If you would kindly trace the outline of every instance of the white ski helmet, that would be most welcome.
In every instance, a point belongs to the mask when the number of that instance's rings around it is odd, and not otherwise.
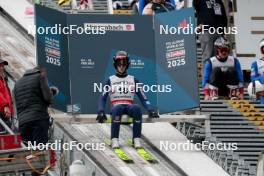
[[[223,47],[230,48],[230,42],[226,39],[224,37],[220,37],[216,39],[214,43],[214,46],[217,48],[222,48]]]
[[[248,86],[247,91],[248,89],[248,93],[251,98],[256,98],[256,94],[259,92],[263,92],[264,91],[264,87],[263,84],[262,84],[258,81],[255,81],[251,82]]]
[[[87,171],[85,166],[83,162],[84,161],[78,160],[76,160],[70,165],[69,170],[70,174],[68,175],[73,176],[85,176],[87,175]]]
[[[261,54],[264,54],[264,39],[261,40],[259,45]]]

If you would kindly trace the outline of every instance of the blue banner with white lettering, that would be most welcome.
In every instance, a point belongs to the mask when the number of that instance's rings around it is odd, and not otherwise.
[[[50,9],[36,4],[35,9],[36,13],[35,17],[36,33],[36,41],[37,61],[38,65],[44,66],[46,69],[49,82],[49,86],[56,86],[59,90],[59,94],[55,98],[52,105],[53,107],[63,111],[66,111],[67,104],[71,104],[70,90],[69,69],[68,44],[67,35],[62,32],[61,29],[67,26],[67,15],[54,9]]]
[[[157,81],[157,85],[170,85],[173,91],[165,93],[158,93],[158,106],[161,113],[167,113],[199,106],[198,78],[197,71],[196,48],[196,38],[193,30],[195,26],[194,10],[191,8],[187,9],[154,15],[155,41],[155,45]]]
[[[48,77],[51,85],[57,86],[60,90],[60,94],[55,97],[55,103],[53,107],[65,111],[76,113],[94,114],[98,112],[98,101],[104,90],[105,82],[111,75],[115,75],[116,71],[113,64],[113,58],[116,52],[121,50],[129,53],[130,63],[127,73],[141,82],[139,90],[143,90],[151,105],[161,113],[168,113],[196,107],[199,106],[198,79],[197,75],[196,46],[195,34],[179,30],[187,30],[188,27],[194,27],[194,13],[193,9],[186,9],[155,15],[154,18],[150,16],[112,15],[78,14],[67,14],[42,6],[36,5],[36,26],[40,33],[42,28],[49,30],[48,34],[36,33],[37,43],[37,55],[38,63],[45,66],[48,72]],[[108,96],[107,106],[105,110],[108,114],[111,108]],[[135,103],[140,105],[139,99],[135,98]]]

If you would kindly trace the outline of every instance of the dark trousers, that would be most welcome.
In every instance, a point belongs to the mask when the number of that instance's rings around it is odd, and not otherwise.
[[[142,114],[141,110],[139,106],[134,104],[135,105],[118,105],[114,106],[111,110],[112,121],[111,128],[111,139],[114,138],[118,138],[119,136],[120,126],[121,120],[121,116],[126,114],[127,115],[133,118],[133,138],[140,138],[141,134],[142,126]]]
[[[36,144],[43,143],[45,143],[44,144],[48,142],[48,138],[49,120],[47,119],[44,120],[34,121],[27,123],[24,124],[19,127],[19,129],[23,142],[26,142],[26,145],[29,140],[33,145],[34,143],[32,142],[36,141]],[[38,176],[39,174],[35,172],[32,172],[32,176]]]
[[[216,67],[218,68],[214,68],[211,73],[209,83],[210,84],[218,88],[219,95],[222,96],[228,96],[228,89],[227,85],[237,85],[239,84],[239,80],[237,72],[234,67],[233,69],[232,67],[228,68],[224,73],[221,69],[222,68]]]

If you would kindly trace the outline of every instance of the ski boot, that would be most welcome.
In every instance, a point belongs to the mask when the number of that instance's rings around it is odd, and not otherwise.
[[[141,141],[141,139],[139,138],[134,138],[133,141],[133,145],[135,149],[142,148]]]
[[[118,138],[112,138],[111,142],[111,146],[113,149],[120,148],[119,146],[119,142]]]
[[[219,99],[218,90],[218,88],[212,85],[209,85],[209,94],[211,98],[211,100],[215,100]]]
[[[228,89],[228,96],[230,100],[236,100],[240,99],[240,87],[236,85],[227,85]]]

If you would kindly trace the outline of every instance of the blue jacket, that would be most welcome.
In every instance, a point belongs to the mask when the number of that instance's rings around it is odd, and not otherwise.
[[[251,66],[251,81],[256,81],[257,80],[261,82],[263,85],[264,83],[264,74],[260,75],[258,72],[258,68],[257,63],[258,62],[254,61]]]

